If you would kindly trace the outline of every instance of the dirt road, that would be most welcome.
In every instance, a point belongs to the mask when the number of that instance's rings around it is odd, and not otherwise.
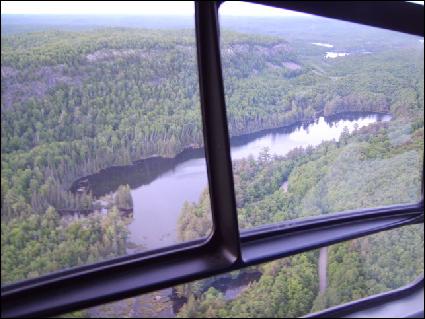
[[[328,248],[323,246],[320,250],[319,263],[319,292],[322,293],[326,290],[327,286],[327,266]]]

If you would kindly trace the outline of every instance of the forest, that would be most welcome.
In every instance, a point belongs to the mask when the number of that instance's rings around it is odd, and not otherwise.
[[[50,204],[57,209],[71,209],[88,208],[91,200],[90,194],[73,195],[66,191],[74,180],[113,165],[124,165],[140,159],[155,155],[170,157],[188,147],[198,147],[203,145],[196,72],[194,38],[193,33],[150,31],[139,32],[131,29],[107,29],[87,32],[50,31],[6,36],[2,36],[2,186],[1,201],[3,218],[44,212]],[[288,43],[276,37],[254,36],[230,32],[223,35],[223,63],[230,134],[233,136],[310,120],[321,114],[328,115],[349,111],[362,112],[368,111],[389,113],[389,106],[398,103],[415,103],[418,88],[408,85],[420,72],[415,66],[421,58],[421,53],[406,49],[374,56],[354,56],[349,63],[336,61],[325,70],[302,64]],[[285,63],[298,66],[293,71]],[[396,112],[405,112],[401,106]]]
[[[3,285],[62,269],[90,263],[126,254],[127,221],[120,213],[120,209],[132,209],[132,203],[129,186],[120,186],[106,214],[97,213],[81,218],[67,218],[60,213],[64,210],[94,210],[96,198],[86,191],[71,193],[69,189],[73,181],[113,165],[126,165],[151,156],[173,157],[186,148],[200,148],[203,144],[194,30],[161,30],[105,27],[82,31],[49,30],[1,35],[1,280]],[[373,124],[350,133],[344,132],[339,141],[325,142],[314,148],[296,149],[283,157],[273,156],[273,150],[265,149],[259,158],[249,158],[234,162],[234,177],[240,228],[245,229],[271,223],[357,208],[416,202],[420,198],[421,170],[423,163],[423,108],[424,102],[423,47],[405,46],[328,61],[312,56],[312,52],[303,53],[297,45],[279,36],[258,35],[227,31],[222,33],[221,48],[229,133],[234,136],[311,121],[321,115],[328,116],[349,112],[373,112],[393,115],[392,122]],[[330,247],[328,259],[329,284],[326,293],[318,294],[317,250],[258,266],[262,277],[234,300],[228,301],[214,287],[202,293],[195,288],[202,283],[192,283],[178,287],[177,292],[188,299],[178,316],[296,316],[382,291],[396,288],[423,272],[423,227],[410,226]],[[185,203],[179,222],[179,235],[184,241],[205,236],[211,227],[209,197],[207,189],[197,203]]]
[[[424,142],[423,114],[424,110],[423,87],[423,61],[409,67],[403,66],[394,73],[398,61],[397,54],[386,52],[384,56],[389,63],[368,57],[362,70],[361,59],[355,61],[340,60],[335,69],[337,75],[355,74],[364,81],[347,83],[347,94],[344,98],[337,97],[325,104],[323,112],[329,112],[355,106],[361,107],[366,101],[351,99],[351,88],[369,83],[376,91],[385,92],[387,111],[394,116],[389,123],[377,123],[355,130],[351,134],[345,130],[338,141],[323,142],[319,146],[295,149],[285,156],[273,156],[273,150],[264,149],[258,158],[251,157],[233,162],[236,201],[238,212],[239,226],[242,230],[267,224],[353,209],[420,201]],[[330,246],[327,258],[328,286],[324,293],[319,292],[318,267],[319,251],[314,251],[278,260],[255,267],[263,274],[234,299],[227,299],[223,293],[212,287],[204,291],[213,278],[178,286],[177,291],[188,300],[178,313],[178,317],[296,317],[406,285],[423,273],[423,225],[415,225],[392,230]],[[206,236],[211,226],[211,210],[207,190],[196,203],[185,203],[179,222],[180,237],[185,240]],[[377,77],[362,78],[375,67],[375,71],[382,74],[382,82],[375,81]],[[229,275],[237,278],[239,272]]]
[[[326,142],[315,148],[294,150],[285,157],[272,156],[267,149],[256,159],[250,158],[234,162],[234,178],[240,228],[245,229],[267,224],[358,208],[417,202],[421,195],[421,169],[423,161],[423,128],[407,129],[401,120],[393,122],[373,124],[340,138],[340,142]],[[225,300],[222,293],[213,288],[201,293],[197,287],[205,287],[210,279],[176,288],[189,299],[179,313],[181,317],[296,317],[336,305],[400,287],[412,281],[423,272],[423,225],[416,225],[393,230],[331,246],[328,255],[328,287],[323,295],[318,292],[318,251],[305,253],[259,266],[262,276],[234,300]],[[211,212],[208,193],[204,191],[198,203],[186,203],[179,222],[180,237],[186,240],[207,235],[211,225]],[[288,187],[281,187],[286,181]]]

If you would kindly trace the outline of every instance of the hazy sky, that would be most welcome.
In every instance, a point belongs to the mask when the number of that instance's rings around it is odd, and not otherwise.
[[[194,15],[194,5],[192,1],[1,1],[1,14],[87,14],[144,15]],[[224,3],[220,9],[220,14],[235,16],[308,16],[308,15],[292,11],[272,8],[260,5],[246,3],[238,1],[230,1]],[[424,1],[408,1],[424,5]]]
[[[98,1],[1,1],[1,10],[2,14],[105,14],[128,15],[194,15],[194,3],[189,1],[106,1],[102,2]],[[234,1],[224,3],[220,10],[220,14],[226,15],[267,16],[274,16],[305,15],[297,12],[271,8],[264,6]]]

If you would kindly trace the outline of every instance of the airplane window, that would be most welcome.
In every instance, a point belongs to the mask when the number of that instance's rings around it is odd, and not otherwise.
[[[1,279],[4,284],[35,277],[53,271],[86,264],[123,255],[169,246],[197,236],[180,235],[177,225],[189,223],[181,215],[181,211],[197,213],[192,203],[203,197],[202,209],[209,210],[207,173],[204,153],[197,70],[193,3],[175,3],[170,13],[163,9],[164,3],[155,4],[108,2],[99,10],[99,3],[77,3],[56,2],[24,4],[2,1],[1,120],[1,248]],[[188,234],[201,232],[207,235],[211,230],[210,216],[192,224]]]
[[[94,305],[62,316],[69,317],[291,317],[302,316],[409,285],[423,273],[424,42],[421,37],[254,4],[228,1],[219,6],[216,2],[103,2],[20,2],[2,1],[1,34],[1,256],[2,316],[50,316]],[[420,35],[416,22],[385,23],[355,14],[347,17],[319,5],[315,8],[303,3],[300,10],[361,22]],[[399,5],[402,17],[420,16],[414,5],[400,2],[389,10],[390,16]],[[105,302],[176,284],[182,284],[110,303]],[[205,153],[208,157],[209,170],[207,174]]]
[[[423,38],[381,29],[254,4],[230,1],[222,4],[219,9],[222,64],[239,225],[242,229],[315,215],[320,215],[356,209],[417,202],[421,197],[423,155],[424,121],[424,49]]]
[[[188,318],[263,317],[280,318],[297,317],[355,300],[391,290],[407,285],[423,273],[424,252],[423,247],[423,225],[414,225],[383,232],[334,245],[225,274],[161,290],[131,298],[90,308],[74,313],[75,316],[99,318],[104,317],[171,317]]]

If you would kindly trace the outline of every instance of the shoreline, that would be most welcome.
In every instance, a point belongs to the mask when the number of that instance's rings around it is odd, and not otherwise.
[[[345,118],[350,119],[350,117],[368,116],[377,115],[383,116],[387,115],[392,116],[391,113],[385,112],[343,112],[325,116],[324,116],[322,111],[314,117],[308,120],[300,121],[286,125],[272,128],[268,128],[253,132],[232,136],[230,138],[230,144],[244,144],[246,138],[254,139],[267,134],[287,131],[313,123],[322,116],[326,120],[340,120]],[[89,178],[110,169],[124,169],[144,164],[145,162],[158,161],[177,161],[189,153],[194,152],[200,152],[204,150],[204,146],[192,146],[194,145],[185,147],[173,156],[169,156],[153,155],[145,157],[132,161],[132,164],[122,165],[115,165],[109,166],[91,174],[83,176],[74,180],[68,190],[74,194],[77,193],[78,189],[84,186],[79,183],[83,182],[87,182]],[[204,157],[204,151],[202,153],[200,157]]]

